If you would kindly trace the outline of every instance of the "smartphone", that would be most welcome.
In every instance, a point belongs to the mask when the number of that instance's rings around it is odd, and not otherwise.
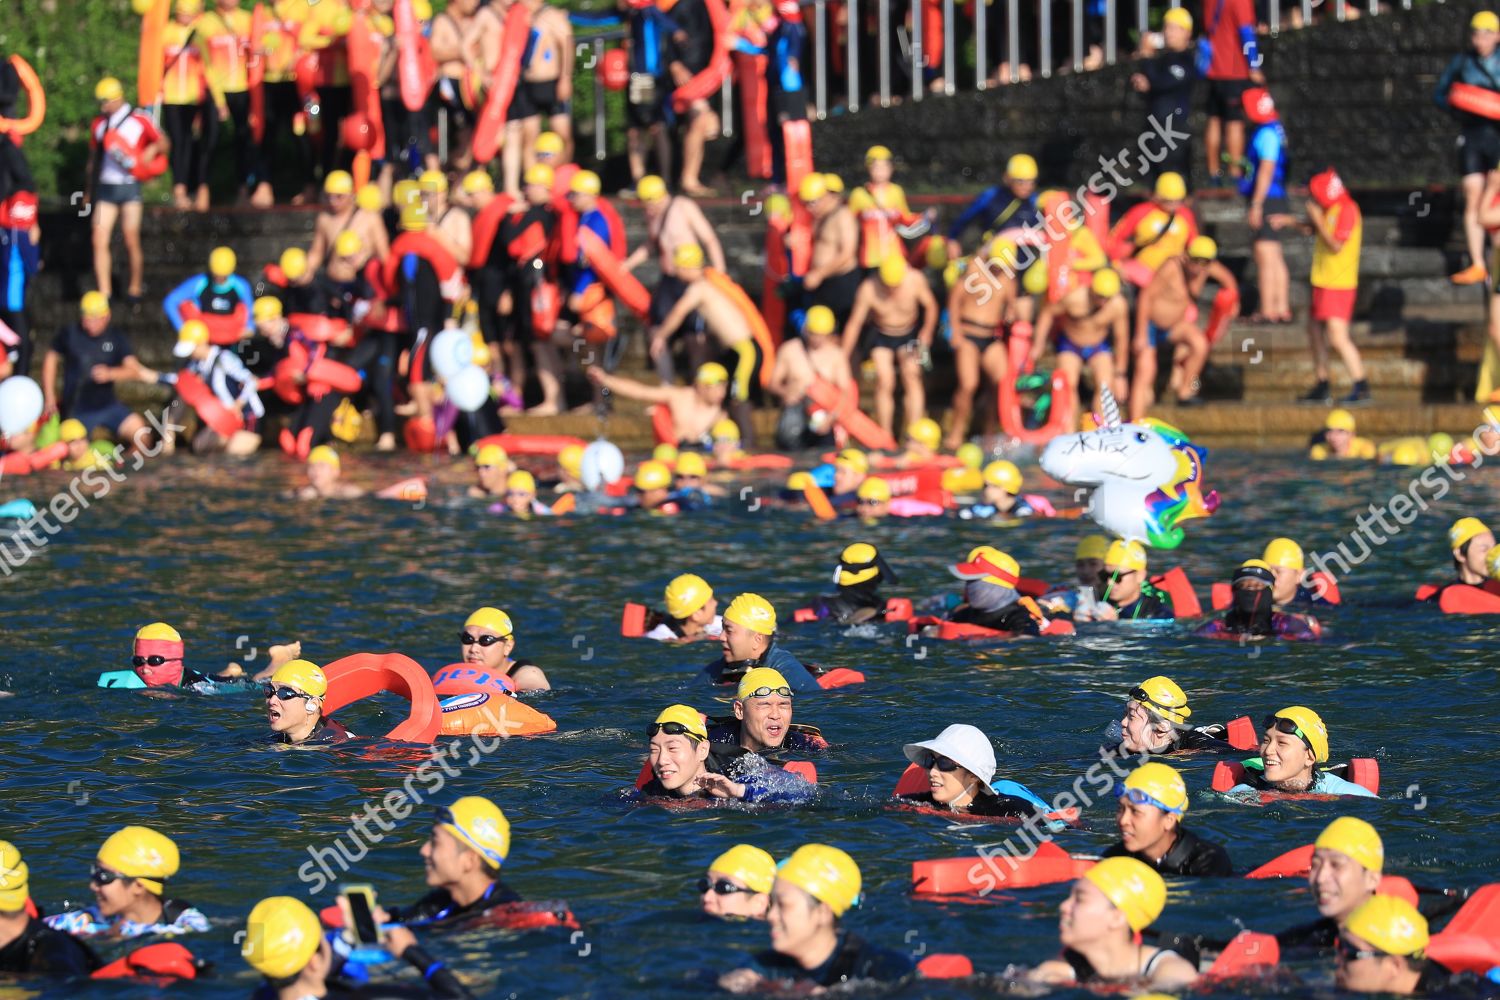
[[[371,885],[349,885],[342,887],[341,908],[344,912],[346,930],[351,934],[354,944],[361,946],[378,946],[383,941],[383,933],[375,916],[376,894]]]

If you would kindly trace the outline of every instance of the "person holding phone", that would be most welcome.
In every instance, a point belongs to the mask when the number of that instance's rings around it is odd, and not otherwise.
[[[477,796],[464,796],[447,806],[437,808],[428,838],[420,850],[425,870],[425,882],[432,890],[411,905],[375,910],[376,916],[383,921],[446,923],[477,915],[497,905],[518,902],[522,898],[498,878],[511,844],[510,823],[501,809],[490,800]]]

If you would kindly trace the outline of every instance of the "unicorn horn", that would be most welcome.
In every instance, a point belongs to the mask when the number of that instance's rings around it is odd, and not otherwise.
[[[1103,419],[1101,426],[1108,428],[1118,428],[1121,424],[1121,417],[1118,403],[1109,387],[1103,387],[1100,392],[1101,398],[1101,407]]]

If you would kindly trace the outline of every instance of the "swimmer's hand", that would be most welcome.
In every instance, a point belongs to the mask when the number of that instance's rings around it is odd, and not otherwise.
[[[407,949],[417,944],[415,934],[409,928],[397,925],[384,928],[384,946],[389,953],[399,958],[403,956]],[[383,910],[377,910],[377,919],[384,923],[385,919]]]
[[[719,977],[718,984],[721,989],[727,992],[740,994],[754,992],[760,990],[765,982],[765,977],[750,968],[740,968],[724,974]]]
[[[746,785],[735,782],[726,776],[710,772],[702,776],[699,780],[700,787],[713,797],[743,799],[746,793]]]
[[[596,365],[590,365],[585,370],[585,375],[592,384],[602,387],[605,383],[607,375],[603,369]]]
[[[1119,617],[1117,610],[1114,606],[1106,602],[1100,602],[1095,605],[1093,616],[1093,620],[1100,621],[1117,621]]]
[[[290,643],[271,645],[268,650],[272,668],[301,657],[302,648],[299,640]]]

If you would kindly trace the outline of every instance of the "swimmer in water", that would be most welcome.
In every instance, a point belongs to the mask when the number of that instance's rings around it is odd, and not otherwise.
[[[1168,598],[1147,580],[1147,556],[1144,547],[1134,540],[1118,539],[1111,543],[1105,555],[1102,582],[1099,588],[1099,599],[1087,613],[1080,613],[1079,620],[1107,621],[1135,621],[1171,619],[1175,616]]]
[[[609,374],[596,365],[588,367],[585,373],[593,384],[622,398],[667,406],[672,421],[673,433],[678,444],[701,445],[711,440],[710,431],[718,421],[726,417],[725,403],[728,391],[729,370],[717,362],[710,362],[698,367],[692,386],[664,385],[650,385],[622,376]]]
[[[913,974],[913,961],[905,954],[877,947],[841,925],[842,917],[861,900],[862,881],[859,867],[847,853],[829,845],[807,844],[799,848],[778,867],[771,894],[768,918],[771,948],[754,956],[754,967],[739,968],[719,977],[719,988],[731,993],[767,992],[805,994],[852,981],[897,981]]]
[[[751,593],[737,595],[723,614],[723,627],[720,641],[722,656],[704,668],[699,675],[712,684],[737,683],[745,673],[756,667],[770,667],[780,672],[793,690],[809,691],[818,689],[817,681],[809,670],[790,653],[775,643],[777,620],[775,609],[764,597]]]
[[[488,444],[480,448],[475,458],[475,471],[478,483],[468,487],[467,493],[470,498],[499,500],[505,498],[507,478],[514,467],[505,450],[498,445]]]
[[[338,454],[331,446],[321,445],[312,449],[308,456],[306,470],[308,484],[296,491],[296,497],[301,500],[330,499],[352,499],[364,496],[366,491],[358,487],[341,481],[341,461]]]
[[[728,494],[724,488],[708,482],[708,465],[701,453],[690,451],[681,453],[672,464],[673,474],[673,492],[679,503],[690,509],[698,509],[712,505],[711,497],[722,497]]]
[[[1305,556],[1301,546],[1292,538],[1278,537],[1267,543],[1260,559],[1267,564],[1274,576],[1273,601],[1278,607],[1296,604],[1315,605],[1328,605],[1332,603],[1324,597],[1320,587],[1308,587],[1302,582],[1306,574]]]
[[[1020,578],[1019,565],[1013,557],[991,546],[978,546],[970,551],[964,561],[950,567],[950,573],[965,581],[963,600],[947,617],[951,622],[971,624],[1004,632],[1031,635],[1040,635],[1039,613],[1034,613],[1021,598],[1016,586]]]
[[[380,923],[452,923],[480,915],[494,906],[521,901],[521,897],[501,880],[500,872],[511,847],[511,825],[502,810],[489,799],[467,795],[436,809],[428,837],[420,849],[426,885],[432,890],[410,905],[376,910]]]
[[[1438,601],[1444,589],[1454,585],[1483,586],[1489,578],[1486,562],[1487,557],[1496,544],[1495,536],[1484,522],[1472,516],[1466,516],[1455,521],[1448,531],[1448,540],[1455,574],[1454,578],[1435,590],[1427,600]]]
[[[202,692],[214,690],[217,684],[237,682],[245,678],[244,668],[236,663],[229,664],[218,674],[210,675],[185,668],[185,644],[179,632],[167,623],[155,622],[140,628],[134,638],[131,660],[132,673],[148,688],[186,688]],[[258,682],[273,673],[279,666],[300,656],[301,642],[269,646],[270,664],[251,679]]]
[[[297,659],[280,666],[265,685],[268,723],[274,743],[290,745],[324,744],[340,742],[350,739],[354,736],[335,721],[322,715],[322,705],[328,689],[328,682],[321,668],[307,660]]]
[[[839,625],[859,624],[884,618],[887,601],[879,595],[878,589],[881,583],[899,583],[899,578],[872,544],[858,541],[843,548],[833,577],[839,588],[837,593],[814,598],[809,608],[798,611],[798,620],[810,620],[805,616],[811,611],[813,621],[828,619]]]
[[[558,454],[557,459],[559,471],[559,479],[554,488],[556,493],[573,493],[586,492],[582,479],[582,466],[584,447],[576,444],[565,446]]]
[[[1189,987],[1199,978],[1196,965],[1174,951],[1142,943],[1141,934],[1164,911],[1167,893],[1160,873],[1133,857],[1111,857],[1098,862],[1076,881],[1060,908],[1059,937],[1064,949],[1061,957],[1041,963],[1026,978],[1049,985],[1125,983],[1171,990]]]
[[[834,476],[833,489],[828,498],[835,507],[857,504],[857,491],[866,480],[869,472],[869,461],[866,453],[856,448],[845,448],[837,454],[834,460]]]
[[[1019,495],[1023,482],[1022,474],[1015,464],[1006,460],[997,460],[986,464],[981,473],[984,485],[980,502],[960,510],[959,517],[966,519],[985,519],[992,518],[1004,520],[1033,516],[1038,513],[1027,500]]]
[[[742,440],[739,426],[733,420],[726,418],[717,421],[711,429],[710,436],[712,443],[711,455],[716,465],[726,468],[743,456]]]
[[[1391,995],[1453,995],[1456,991],[1448,984],[1456,978],[1453,971],[1424,955],[1430,939],[1427,919],[1408,901],[1395,896],[1377,895],[1352,914],[1336,944],[1336,983],[1342,990]]]
[[[1303,706],[1291,706],[1265,718],[1260,757],[1246,762],[1246,779],[1229,790],[1231,794],[1251,791],[1377,797],[1364,787],[1317,767],[1329,761],[1329,738],[1327,728],[1317,713]]]
[[[49,927],[80,937],[130,938],[151,934],[175,935],[210,930],[209,920],[191,904],[165,897],[165,882],[178,874],[181,856],[173,839],[144,826],[125,826],[111,835],[98,851],[89,879],[96,905],[85,909],[68,911],[44,918]]]
[[[1181,875],[1227,877],[1233,873],[1228,852],[1220,845],[1203,840],[1182,826],[1182,819],[1188,809],[1189,799],[1185,783],[1177,770],[1163,763],[1149,761],[1136,769],[1113,790],[1118,803],[1116,817],[1121,840],[1104,852],[1104,857],[1127,856],[1143,862],[1162,875]]]
[[[491,512],[505,513],[522,518],[530,518],[534,516],[551,516],[553,512],[548,506],[537,498],[537,485],[533,474],[524,470],[517,470],[510,473],[506,480],[506,490],[503,504],[492,505]]]
[[[240,951],[248,964],[265,978],[264,995],[279,997],[358,997],[362,995],[396,996],[388,984],[355,983],[337,976],[333,947],[325,936],[319,919],[303,901],[289,895],[264,898],[249,913]],[[419,945],[411,929],[394,924],[383,929],[382,949],[418,969],[425,981],[425,989],[418,995],[446,998],[470,998],[472,994],[451,970]]]
[[[761,667],[748,670],[739,683],[733,705],[734,719],[711,720],[714,724],[709,730],[709,743],[735,746],[762,756],[773,756],[788,753],[805,754],[822,752],[829,746],[815,727],[793,724],[794,693],[784,677],[775,669]]]
[[[737,844],[711,862],[704,877],[699,879],[698,886],[702,910],[705,914],[719,918],[764,920],[769,906],[769,894],[776,875],[776,863],[770,854],[752,845]]]
[[[1278,636],[1290,639],[1316,639],[1321,633],[1321,625],[1310,615],[1277,611],[1274,603],[1275,573],[1263,560],[1253,559],[1245,562],[1234,573],[1231,583],[1231,604],[1221,619],[1209,622],[1197,629],[1195,634],[1218,638],[1232,635],[1245,639],[1261,639]]]
[[[1019,794],[1005,794],[994,787],[996,763],[993,747],[987,736],[976,727],[964,723],[947,726],[935,739],[905,745],[904,754],[909,761],[927,772],[930,791],[901,797],[902,802],[947,810],[956,814],[984,817],[1027,817],[1039,811],[1046,812],[1050,807],[1024,787],[1010,781],[1008,789]]]
[[[712,589],[702,577],[692,573],[679,575],[669,582],[664,591],[665,617],[658,615],[654,625],[643,637],[659,641],[676,643],[718,639],[722,633],[723,622],[717,611],[717,602]]]
[[[731,747],[711,744],[701,715],[690,706],[678,704],[663,710],[648,729],[648,757],[652,778],[641,790],[641,796],[647,798],[725,798],[742,800],[748,803],[795,803],[809,801],[816,793],[815,785],[768,765],[762,758]]]
[[[870,477],[863,480],[856,491],[856,511],[859,518],[868,522],[878,521],[889,516],[892,496],[890,484],[884,479]]]
[[[1315,436],[1309,451],[1309,459],[1316,461],[1334,459],[1357,460],[1375,460],[1378,452],[1376,445],[1370,439],[1356,436],[1357,423],[1354,416],[1348,409],[1333,409],[1326,418],[1324,430]]]
[[[1192,714],[1185,691],[1169,678],[1158,674],[1142,682],[1128,693],[1119,723],[1121,738],[1118,744],[1101,748],[1101,753],[1122,758],[1136,756],[1161,756],[1201,750],[1226,751],[1231,748],[1223,738],[1225,727],[1218,725],[1195,728],[1187,723]]]
[[[1375,828],[1363,819],[1343,815],[1328,824],[1316,839],[1307,877],[1319,915],[1318,919],[1277,933],[1276,937],[1282,948],[1323,952],[1332,950],[1349,918],[1356,910],[1375,896],[1381,885],[1385,855],[1382,840]]]
[[[655,461],[645,461],[637,468],[632,484],[634,489],[639,509],[652,513],[665,514],[677,514],[681,508],[672,500],[672,473],[670,468],[663,463]]]
[[[9,976],[44,975],[77,980],[86,979],[101,963],[86,945],[69,935],[48,926],[41,918],[32,915],[28,866],[17,848],[8,841],[0,841],[0,972]]]
[[[541,668],[529,660],[513,660],[510,655],[514,650],[516,642],[511,618],[500,609],[486,606],[476,610],[467,619],[459,635],[461,658],[463,663],[484,669],[495,675],[508,677],[518,692],[551,690],[548,678]]]

